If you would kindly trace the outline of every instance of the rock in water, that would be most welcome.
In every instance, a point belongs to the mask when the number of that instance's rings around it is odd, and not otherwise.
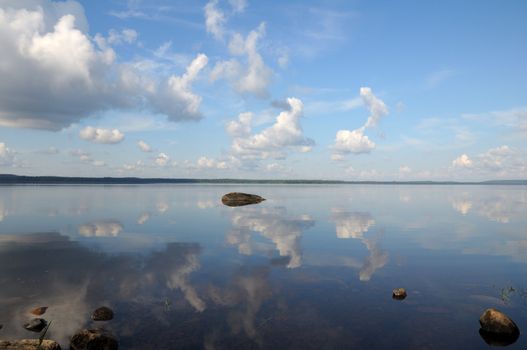
[[[100,307],[94,311],[91,317],[93,321],[107,321],[112,320],[114,316],[113,312],[110,308],[106,307]]]
[[[70,345],[70,350],[118,350],[118,342],[113,334],[112,334],[107,331],[100,329],[89,330],[85,329],[77,333],[71,338]]]
[[[38,307],[30,311],[31,314],[38,316],[40,316],[44,314],[48,308],[49,307]]]
[[[396,288],[398,289],[393,289],[392,298],[398,300],[402,300],[406,298],[407,297],[407,293],[405,289],[403,288]]]
[[[50,340],[43,340],[41,345],[39,346],[39,339],[22,339],[24,340],[8,341],[0,341],[0,350],[61,350],[59,344],[54,341]]]
[[[222,197],[222,204],[233,207],[242,206],[252,204],[257,204],[265,200],[265,199],[257,195],[244,193],[233,192],[226,194]]]
[[[501,312],[493,308],[489,308],[480,316],[479,322],[481,326],[481,330],[488,333],[499,335],[510,336],[514,336],[519,335],[519,330],[517,326],[508,316]]]
[[[47,323],[48,322],[41,318],[35,318],[28,322],[29,323],[24,324],[24,328],[27,330],[35,332],[40,332],[46,327]]]

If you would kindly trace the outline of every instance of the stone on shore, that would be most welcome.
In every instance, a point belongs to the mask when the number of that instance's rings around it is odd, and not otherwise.
[[[265,200],[265,199],[260,196],[252,194],[243,193],[237,192],[230,192],[232,193],[225,194],[222,198],[222,204],[233,207],[248,205],[253,204],[257,204]]]
[[[28,323],[24,324],[24,328],[29,331],[36,332],[41,332],[47,325],[47,321],[41,318],[35,318],[31,320]]]
[[[8,341],[4,341],[0,340],[0,350],[61,350],[59,344],[54,341],[50,340],[43,340],[39,348],[39,339],[24,339],[22,340]]]
[[[70,350],[118,350],[118,342],[114,335],[106,330],[100,329],[85,329],[78,332],[71,338],[70,345]]]
[[[109,308],[103,306],[96,309],[91,316],[92,320],[97,321],[108,321],[113,319],[114,315],[113,311]]]
[[[396,288],[398,289],[393,289],[392,296],[393,299],[402,300],[406,298],[407,297],[407,293],[405,289],[403,288]]]
[[[30,311],[30,313],[37,316],[41,316],[42,315],[47,311],[48,307],[38,307]]]
[[[481,326],[481,330],[488,333],[503,335],[508,336],[512,336],[519,335],[519,329],[515,323],[508,316],[501,312],[493,308],[489,308],[480,316],[479,322]]]

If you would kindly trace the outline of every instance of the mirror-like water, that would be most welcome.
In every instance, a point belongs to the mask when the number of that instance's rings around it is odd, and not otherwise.
[[[486,308],[495,307],[507,313],[527,335],[527,187],[523,186],[298,185],[292,186],[149,185],[145,186],[24,186],[0,187],[0,312],[0,339],[36,337],[21,327],[32,317],[28,312],[36,306],[50,306],[43,317],[53,321],[47,335],[67,348],[69,338],[78,329],[95,326],[89,316],[95,308],[105,304],[113,309],[116,317],[103,325],[118,336],[121,349],[203,348],[208,349],[330,349],[353,348],[376,349],[484,349],[488,347],[479,334],[479,317]],[[221,196],[233,190],[259,194],[268,200],[256,205],[230,208],[221,204]],[[392,300],[392,288],[405,287],[409,295],[404,301]],[[526,348],[527,337],[524,333],[509,349]]]

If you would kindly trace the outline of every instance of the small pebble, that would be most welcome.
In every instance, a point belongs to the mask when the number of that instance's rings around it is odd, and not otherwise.
[[[104,306],[95,310],[91,316],[92,320],[97,321],[108,321],[113,319],[114,315],[113,311],[109,308]]]
[[[393,299],[402,300],[406,298],[407,297],[407,293],[405,289],[403,288],[396,288],[398,289],[393,289],[392,297]]]
[[[35,318],[31,320],[28,323],[24,324],[24,328],[29,331],[35,332],[39,332],[43,330],[46,327],[47,323],[48,322],[41,318]]]
[[[49,307],[38,307],[30,311],[31,314],[38,316],[40,316],[44,314],[48,308]]]

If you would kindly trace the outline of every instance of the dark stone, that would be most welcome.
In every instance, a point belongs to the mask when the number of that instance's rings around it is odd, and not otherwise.
[[[44,314],[48,308],[49,307],[38,307],[30,311],[31,314],[38,316],[40,316]]]
[[[393,289],[392,296],[393,299],[399,300],[403,300],[407,297],[407,293],[405,289],[403,288],[396,288],[398,289]]]
[[[41,318],[35,318],[31,320],[28,323],[24,324],[24,328],[27,330],[34,332],[41,332],[47,325],[47,321]]]
[[[118,342],[114,335],[107,331],[102,329],[84,329],[75,334],[71,339],[70,344],[70,350],[118,350]]]
[[[4,325],[0,324],[0,330],[4,327],[2,326]]]
[[[0,341],[0,350],[61,350],[60,345],[54,341],[50,340],[43,340],[39,347],[40,340],[36,339],[22,339],[24,340],[4,341]]]
[[[491,333],[496,335],[513,336],[519,335],[519,329],[515,323],[505,314],[493,308],[491,308],[486,310],[480,317],[479,322],[481,326],[481,330],[487,333]]]
[[[113,319],[114,315],[113,311],[110,308],[106,307],[100,307],[94,311],[91,317],[93,321],[108,321]]]
[[[244,193],[233,192],[226,194],[222,197],[222,204],[233,207],[248,205],[253,204],[257,204],[265,200],[265,199],[257,195]]]
[[[482,339],[490,346],[503,347],[510,345],[516,342],[519,337],[519,333],[511,335],[498,334],[494,333],[487,332],[480,328],[479,333]]]

